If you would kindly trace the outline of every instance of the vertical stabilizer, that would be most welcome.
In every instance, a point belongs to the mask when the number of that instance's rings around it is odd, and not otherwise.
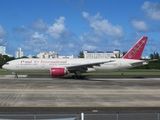
[[[148,39],[148,37],[146,36],[144,36],[141,38],[140,39],[126,54],[122,57],[125,59],[135,59],[139,60],[140,59],[145,46]]]

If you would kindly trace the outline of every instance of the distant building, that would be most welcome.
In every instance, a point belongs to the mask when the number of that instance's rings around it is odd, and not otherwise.
[[[57,58],[77,58],[73,55],[69,56],[60,56]]]
[[[84,51],[83,50],[84,55],[84,58],[95,59],[99,59],[112,58],[116,58],[116,57],[115,53],[118,53],[117,52],[113,53],[115,52],[110,51],[105,52],[101,51],[96,52]]]
[[[53,51],[52,53],[51,50],[48,54],[48,52],[43,52],[38,54],[37,57],[40,58],[58,58],[58,53]]]
[[[23,56],[23,52],[21,48],[18,48],[18,50],[16,50],[15,54],[15,58],[21,58]]]
[[[95,52],[95,58],[99,58],[100,59],[105,58],[104,53],[103,51],[97,51],[99,52]]]
[[[2,46],[0,46],[0,54],[3,54],[1,55],[6,54],[6,47]]]
[[[121,57],[120,52],[120,50],[117,50],[113,51],[113,52],[116,58],[120,58]]]
[[[83,51],[84,55],[84,58],[95,58],[95,52],[87,51]]]
[[[37,55],[38,58],[75,58],[75,56],[74,55],[68,56],[59,56],[59,54],[58,53],[53,51],[54,52],[42,52]]]
[[[116,57],[113,51],[108,51],[104,53],[104,58],[115,58]]]

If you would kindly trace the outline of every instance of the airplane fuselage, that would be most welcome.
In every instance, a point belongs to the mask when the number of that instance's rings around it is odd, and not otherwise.
[[[124,59],[119,58],[115,59],[88,59],[78,58],[76,59],[19,59],[11,61],[4,65],[3,68],[10,70],[14,72],[17,72],[22,71],[20,72],[31,71],[37,72],[46,71],[50,71],[51,68],[59,68],[63,67],[64,68],[70,66],[75,66],[88,63],[92,63],[108,61],[112,61],[113,62],[108,62],[98,65],[97,65],[90,67],[88,65],[86,72],[99,71],[116,71],[125,69],[133,67],[132,63],[143,61],[142,60],[138,60]],[[8,67],[7,69],[7,64],[9,64]],[[135,65],[135,67],[138,66],[140,65]]]

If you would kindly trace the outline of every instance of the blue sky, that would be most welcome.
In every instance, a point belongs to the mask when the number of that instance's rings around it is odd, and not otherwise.
[[[23,49],[25,57],[29,55],[29,54],[36,55],[41,52],[46,52],[53,51],[57,52],[61,55],[73,55],[77,56],[80,51],[87,50],[96,52],[97,51],[112,51],[118,49],[122,52],[128,51],[133,44],[142,36],[148,36],[149,38],[143,54],[143,56],[148,56],[154,52],[160,52],[160,4],[159,0],[152,0],[148,1],[144,0],[137,0],[136,2],[133,0],[0,0],[0,45],[6,46],[7,52],[8,54],[15,55],[15,51],[20,47]]]

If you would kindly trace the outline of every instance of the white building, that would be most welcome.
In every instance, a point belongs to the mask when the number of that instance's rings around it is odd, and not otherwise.
[[[48,52],[50,53],[46,52],[42,52],[38,54],[37,57],[40,58],[75,58],[75,56],[74,55],[68,56],[58,56],[60,55],[56,52]]]
[[[120,54],[120,50],[117,50],[113,51],[113,52],[116,58],[118,58],[122,57]]]
[[[95,52],[85,51],[83,51],[84,55],[84,58],[95,58]]]
[[[104,58],[115,58],[116,57],[114,53],[114,51],[108,51],[104,53]]]
[[[18,48],[18,50],[16,50],[15,54],[15,58],[21,58],[23,56],[23,52],[21,48]]]
[[[96,52],[95,53],[95,58],[99,58],[100,59],[104,58],[104,52],[100,51]]]
[[[101,51],[95,52],[83,51],[84,55],[84,58],[95,59],[99,59],[110,58],[114,58],[117,56],[114,54],[115,53],[110,51],[104,52]]]
[[[52,53],[51,50],[48,54],[48,52],[43,52],[38,54],[37,57],[40,58],[58,58],[58,53],[53,51]]]
[[[0,54],[3,54],[1,55],[6,54],[6,47],[2,46],[0,46]]]
[[[77,58],[73,55],[69,56],[60,56],[57,58]]]

